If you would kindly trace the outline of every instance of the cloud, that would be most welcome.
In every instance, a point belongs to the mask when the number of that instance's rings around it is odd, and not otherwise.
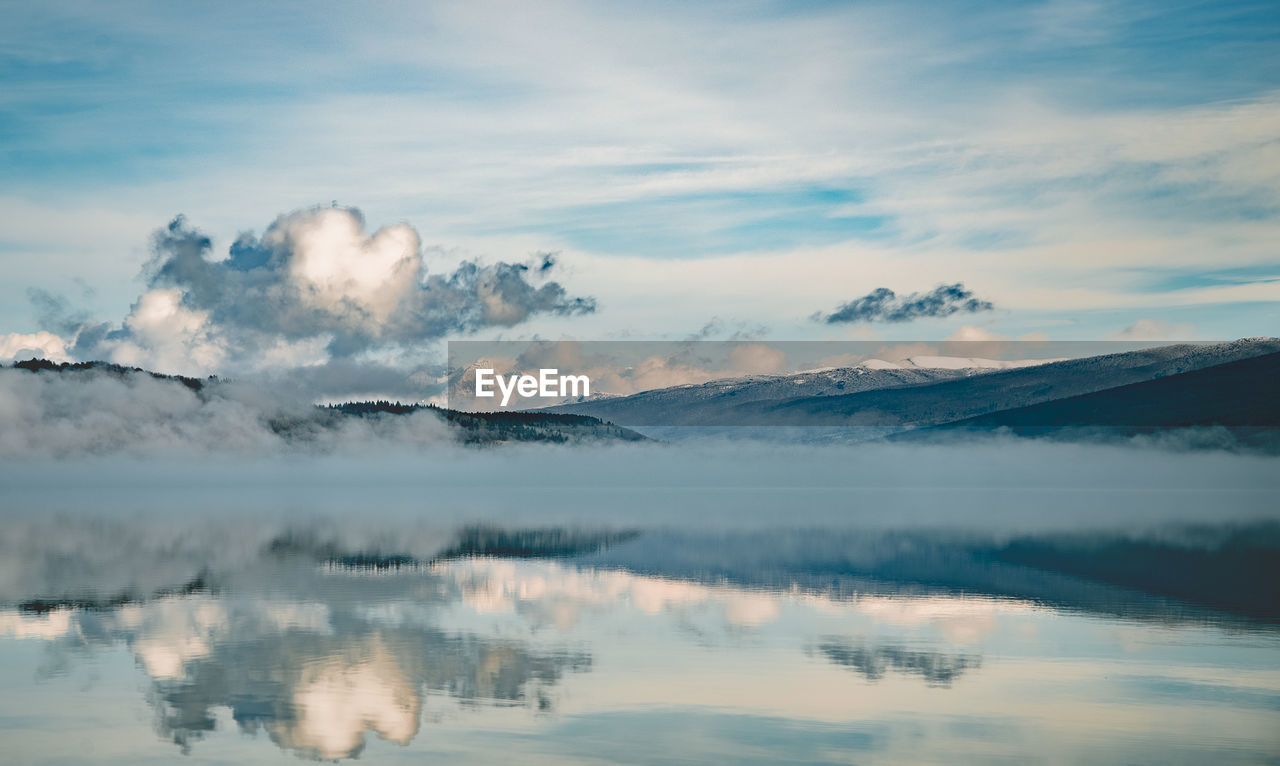
[[[723,336],[728,340],[748,340],[760,338],[769,334],[769,327],[760,323],[751,323],[741,320],[725,320],[718,316],[714,316],[705,323],[700,330],[687,336],[685,340],[709,340],[717,336]]]
[[[214,257],[212,240],[179,216],[153,235],[151,260],[145,271],[148,287],[119,326],[71,320],[65,301],[36,290],[31,296],[41,317],[70,336],[76,356],[189,374],[279,366],[312,365],[382,349],[413,348],[453,333],[463,334],[487,327],[512,327],[538,314],[577,315],[595,311],[594,299],[569,296],[563,286],[546,278],[557,264],[554,254],[538,254],[525,263],[463,261],[451,273],[429,274],[419,234],[406,223],[390,225],[368,233],[361,213],[353,208],[317,207],[281,215],[260,235],[240,234],[224,258]]]
[[[595,304],[590,298],[570,298],[560,284],[551,281],[535,286],[555,265],[554,257],[542,255],[529,264],[500,262],[489,266],[466,260],[451,274],[427,274],[418,233],[405,223],[389,226],[367,235],[362,215],[354,208],[314,208],[279,216],[258,239],[247,233],[234,242],[226,261],[208,261],[209,240],[178,218],[156,235],[153,285],[179,286],[191,307],[210,311],[216,324],[293,339],[332,334],[329,351],[341,357],[363,349],[370,343],[414,343],[490,326],[511,327],[538,313],[573,314],[594,312]]]
[[[794,333],[787,321],[855,296],[814,294],[823,285],[877,275],[867,287],[908,285],[912,274],[959,263],[992,276],[980,289],[1001,307],[1038,313],[1100,307],[1142,310],[1177,303],[1260,303],[1275,299],[1276,286],[1251,283],[1217,290],[1150,290],[1136,275],[1147,269],[1201,270],[1210,251],[1214,268],[1255,268],[1274,261],[1280,116],[1280,93],[1263,57],[1251,55],[1250,31],[1266,18],[1261,3],[1219,34],[1171,45],[1168,35],[1129,35],[1131,10],[1109,6],[1100,24],[1047,24],[1043,3],[953,11],[922,22],[912,10],[851,4],[770,6],[771,12],[720,15],[660,6],[642,12],[573,5],[496,13],[484,7],[308,18],[323,41],[256,37],[216,12],[201,26],[209,59],[194,64],[185,45],[191,19],[157,10],[144,29],[128,16],[95,15],[74,24],[84,38],[52,32],[45,8],[11,14],[13,35],[83,65],[24,69],[18,79],[33,100],[23,112],[3,209],[9,291],[74,273],[93,281],[106,300],[125,304],[136,295],[118,273],[141,232],[180,202],[223,238],[242,225],[267,223],[253,212],[309,189],[363,202],[371,220],[427,220],[465,246],[496,253],[563,246],[568,262],[599,258],[600,284],[578,289],[609,303],[608,332],[687,333],[713,314],[749,316]],[[292,96],[248,117],[235,103],[187,103],[198,144],[172,140],[164,114],[201,93],[249,93],[266,70]],[[1208,6],[1183,6],[1165,21],[1193,29],[1213,15]],[[54,180],[39,158],[61,153],[89,153]],[[100,109],[95,125],[69,125],[59,116],[68,105]],[[1252,334],[1264,316],[1242,305],[1232,334]],[[1115,33],[1107,45],[1084,44],[1076,28]],[[345,77],[381,84],[376,93],[340,87]],[[688,255],[720,253],[737,260],[691,263]],[[175,72],[208,87],[173,90]],[[101,57],[129,65],[103,74],[93,63]],[[1228,84],[1205,61],[1232,62]],[[117,46],[135,38],[147,42],[126,57]],[[824,247],[839,250],[832,265],[815,262]],[[631,254],[635,276],[623,274],[619,256]],[[1165,60],[1184,77],[1142,64]],[[178,152],[156,159],[157,144]]]
[[[47,331],[40,331],[32,334],[11,333],[0,336],[0,363],[37,358],[43,358],[58,362],[68,361],[66,342],[63,338]]]
[[[735,345],[729,355],[729,362],[732,370],[740,374],[772,374],[781,372],[785,367],[786,357],[784,352],[766,345],[757,343]]]
[[[227,358],[229,350],[217,327],[210,322],[210,312],[188,308],[184,303],[184,293],[181,288],[173,287],[152,290],[142,295],[124,321],[122,331],[112,336],[109,347],[112,360],[130,366],[146,365],[162,370],[182,370],[193,365],[200,370],[217,370]]]
[[[970,342],[981,342],[1004,341],[1009,339],[1003,336],[980,327],[965,325],[957,329],[946,339],[947,341]]]
[[[42,289],[32,287],[27,290],[27,297],[35,311],[38,323],[45,330],[64,335],[74,334],[79,326],[89,321],[89,315],[85,312],[74,312],[66,298]],[[84,284],[83,288],[86,295],[92,295],[92,288]]]
[[[308,401],[331,402],[357,400],[393,399],[399,401],[416,401],[425,400],[442,403],[446,385],[442,380],[445,371],[443,364],[421,364],[399,367],[367,360],[341,358],[314,365],[294,366],[286,359],[258,376],[267,388],[279,390],[288,390]]]
[[[288,452],[313,454],[384,447],[388,450],[450,443],[454,437],[442,420],[426,410],[392,418],[337,418],[311,404],[312,384],[306,380],[300,389],[289,379],[267,387],[206,379],[198,389],[173,379],[157,379],[148,374],[98,368],[61,372],[32,372],[24,369],[0,368],[0,457],[56,457],[113,454],[152,456],[183,454],[199,456],[215,452],[261,455]]]
[[[975,313],[994,309],[993,303],[978,298],[960,282],[948,285],[941,285],[929,292],[911,294],[899,297],[890,289],[881,287],[864,296],[842,304],[831,314],[814,314],[814,319],[830,324],[861,322],[881,322],[900,323],[922,318],[937,318],[946,317],[959,313]]]
[[[1111,338],[1118,340],[1186,340],[1196,338],[1195,325],[1188,323],[1174,323],[1150,319],[1139,319],[1118,332],[1112,333]]]

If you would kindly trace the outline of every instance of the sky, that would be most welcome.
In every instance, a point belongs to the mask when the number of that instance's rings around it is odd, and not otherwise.
[[[343,369],[372,364],[410,372],[442,358],[444,341],[480,338],[870,340],[969,338],[1216,340],[1277,334],[1280,317],[1280,16],[1269,2],[737,3],[147,3],[2,2],[0,69],[0,357],[99,358],[184,374]]]

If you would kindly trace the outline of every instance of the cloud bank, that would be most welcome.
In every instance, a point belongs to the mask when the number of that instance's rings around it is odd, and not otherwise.
[[[214,257],[212,240],[179,216],[153,235],[153,257],[145,271],[148,288],[119,325],[75,320],[61,300],[44,293],[31,295],[45,326],[69,335],[6,336],[0,351],[11,359],[33,349],[84,360],[97,359],[186,374],[313,365],[386,349],[413,349],[426,342],[490,327],[512,327],[538,314],[571,315],[594,312],[593,298],[570,296],[562,285],[548,278],[557,263],[554,254],[540,254],[525,263],[463,261],[452,273],[429,274],[418,233],[406,223],[390,225],[369,233],[357,208],[316,208],[280,215],[260,236],[241,234],[223,258]]]
[[[960,282],[948,285],[941,285],[928,292],[918,292],[899,297],[890,289],[881,287],[864,296],[842,304],[833,312],[825,315],[820,312],[814,315],[814,319],[830,324],[865,322],[903,323],[922,318],[944,318],[959,313],[975,313],[992,310],[995,306],[990,302],[978,298]]]
[[[29,458],[119,454],[142,457],[170,455],[319,453],[389,449],[450,443],[453,437],[445,423],[428,411],[386,418],[336,418],[287,387],[252,386],[212,380],[183,382],[142,373],[103,369],[80,370],[72,373],[33,373],[23,369],[0,368],[0,457]]]

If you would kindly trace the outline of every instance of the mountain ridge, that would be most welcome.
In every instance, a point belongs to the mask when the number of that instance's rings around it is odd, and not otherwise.
[[[932,370],[843,368],[821,372],[833,381],[843,376],[861,379],[862,388],[852,391],[832,389],[818,395],[776,396],[785,388],[746,382],[723,381],[694,387],[660,389],[620,398],[560,405],[544,411],[595,415],[629,427],[652,426],[845,426],[914,427],[938,425],[979,415],[1031,405],[1183,373],[1280,351],[1280,338],[1250,338],[1216,344],[1175,344],[1000,370]]]
[[[980,415],[911,432],[917,434],[955,430],[1004,428],[1017,434],[1040,435],[1070,428],[1105,428],[1120,434],[1147,433],[1157,429],[1214,426],[1229,428],[1280,428],[1280,397],[1276,397],[1276,380],[1280,380],[1280,353],[1273,353],[1052,401]]]

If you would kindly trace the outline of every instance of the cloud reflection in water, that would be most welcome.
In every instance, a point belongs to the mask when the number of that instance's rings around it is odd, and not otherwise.
[[[978,755],[1026,754],[1017,743],[1054,735],[1072,746],[1106,734],[1084,713],[1027,689],[1071,686],[1080,699],[1105,699],[1134,657],[1154,658],[1142,697],[1129,686],[1123,714],[1150,722],[1137,729],[1145,742],[1173,735],[1149,717],[1153,705],[1182,714],[1185,691],[1214,684],[1217,710],[1204,714],[1204,726],[1232,726],[1243,756],[1257,755],[1258,699],[1273,699],[1271,680],[1246,680],[1277,637],[1268,623],[1222,613],[1138,591],[983,556],[1008,549],[969,535],[883,534],[822,530],[751,534],[648,532],[592,539],[580,531],[486,533],[488,540],[524,540],[518,558],[461,556],[448,536],[401,534],[403,549],[386,548],[388,538],[335,535],[248,536],[242,550],[207,551],[189,565],[146,573],[148,557],[96,562],[116,583],[150,583],[151,595],[72,598],[74,582],[52,564],[81,534],[64,523],[68,536],[41,544],[38,533],[23,537],[30,567],[4,584],[10,608],[0,613],[0,651],[20,640],[46,643],[45,678],[55,680],[77,661],[125,648],[146,678],[155,731],[187,753],[202,754],[226,741],[224,729],[263,735],[281,749],[309,759],[342,759],[368,754],[376,743],[445,751],[520,743],[554,761],[590,751],[602,734],[592,726],[680,725],[682,745],[705,755],[732,753],[733,743],[708,741],[694,720],[726,735],[753,720],[763,729],[752,733],[761,760],[799,742],[768,739],[820,732],[826,747],[890,748],[906,725],[931,727],[930,742],[945,749],[958,731],[1003,731],[1000,743],[960,742]],[[1213,559],[1217,540],[1237,540],[1236,533],[1195,537]],[[1043,536],[1053,552],[1096,549]],[[556,558],[536,558],[538,539],[554,544]],[[1161,545],[1184,546],[1183,538],[1164,532]],[[202,576],[181,584],[198,563]],[[815,759],[840,760],[819,747]]]

